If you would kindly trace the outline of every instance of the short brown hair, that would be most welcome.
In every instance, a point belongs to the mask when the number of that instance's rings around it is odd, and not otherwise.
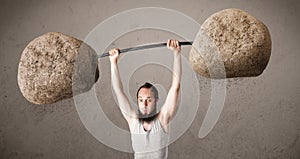
[[[158,92],[155,86],[154,87],[151,83],[145,82],[142,86],[138,87],[140,88],[138,89],[136,95],[138,99],[138,94],[140,90],[140,89],[145,88],[146,88],[150,89],[151,87],[151,89],[154,94],[154,98],[157,99],[158,99]]]

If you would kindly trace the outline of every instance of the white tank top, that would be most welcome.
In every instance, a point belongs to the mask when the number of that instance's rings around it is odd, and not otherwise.
[[[132,146],[135,153],[134,156],[135,159],[167,159],[168,149],[169,134],[166,133],[162,127],[157,117],[153,122],[151,129],[149,131],[145,131],[141,121],[137,120],[134,125],[131,134]]]

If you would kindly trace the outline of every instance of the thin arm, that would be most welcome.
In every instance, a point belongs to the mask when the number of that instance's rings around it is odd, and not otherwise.
[[[175,45],[171,45],[168,47],[172,49],[174,54],[173,62],[173,66],[172,83],[168,93],[167,96],[166,100],[162,108],[161,107],[161,111],[163,118],[163,122],[164,120],[165,124],[168,124],[170,120],[173,116],[176,111],[177,107],[178,96],[180,89],[181,76],[182,72],[181,59],[181,55],[180,50],[181,52],[180,46]]]
[[[130,126],[131,126],[132,118],[135,117],[136,119],[136,114],[135,112],[130,105],[129,101],[123,90],[123,86],[121,80],[119,71],[117,63],[117,60],[119,53],[117,53],[118,55],[114,55],[110,56],[111,64],[111,81],[114,93],[115,93],[119,106],[120,109],[124,118],[125,118],[129,125]],[[116,56],[118,56],[117,57],[113,57]]]

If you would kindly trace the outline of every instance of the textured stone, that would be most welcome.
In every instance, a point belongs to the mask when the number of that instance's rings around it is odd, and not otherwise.
[[[27,100],[35,104],[46,104],[53,103],[60,100],[72,97],[72,96],[86,91],[90,89],[99,76],[97,61],[97,56],[93,49],[78,39],[56,32],[49,32],[32,40],[23,51],[19,64],[18,73],[18,83],[22,93]]]
[[[191,50],[189,58],[191,64],[194,70],[199,74],[206,77],[215,78],[220,78],[247,77],[260,75],[267,66],[271,53],[271,38],[267,27],[260,21],[244,11],[237,9],[227,9],[218,12],[210,16],[201,26],[200,32],[197,36],[194,42],[195,44],[193,49]],[[216,62],[219,57],[222,62],[223,67],[223,71],[225,67],[226,76],[222,74],[222,69],[219,62]],[[203,36],[207,36],[211,39],[205,41]],[[203,45],[207,45],[209,44],[214,46],[207,46],[204,49]],[[217,57],[215,53],[219,54]],[[198,48],[202,46],[202,48]]]

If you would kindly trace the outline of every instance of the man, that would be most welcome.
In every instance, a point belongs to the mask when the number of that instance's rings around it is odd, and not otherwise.
[[[168,40],[167,45],[168,49],[172,50],[174,55],[172,83],[166,98],[165,102],[157,114],[156,111],[158,99],[158,93],[156,88],[150,83],[146,83],[139,88],[137,92],[137,100],[139,109],[137,114],[131,106],[128,99],[124,93],[122,84],[118,68],[117,62],[120,55],[118,49],[114,49],[109,51],[110,57],[109,57],[111,64],[111,74],[112,86],[118,102],[120,108],[123,116],[126,120],[129,126],[131,134],[132,145],[135,153],[134,155],[135,159],[144,158],[158,159],[162,159],[167,158],[168,149],[167,149],[169,137],[170,132],[169,127],[171,119],[175,112],[177,107],[178,93],[179,95],[181,76],[181,48],[178,40]]]

